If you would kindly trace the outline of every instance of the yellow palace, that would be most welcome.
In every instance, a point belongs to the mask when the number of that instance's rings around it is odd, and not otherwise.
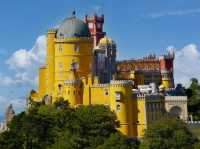
[[[95,35],[91,33],[92,29],[100,30],[102,28],[102,24],[98,24],[99,19],[97,16],[91,17],[87,17],[85,21],[76,18],[75,13],[72,16],[64,20],[57,29],[49,29],[47,35],[47,48],[46,65],[39,69],[39,88],[38,92],[32,95],[33,100],[39,102],[43,100],[47,100],[54,103],[59,97],[63,97],[66,100],[68,100],[71,106],[83,105],[100,104],[110,107],[111,110],[115,112],[120,122],[120,127],[119,129],[122,133],[131,137],[142,137],[145,129],[148,123],[161,117],[164,109],[163,98],[160,94],[151,95],[133,92],[133,88],[134,82],[130,80],[117,80],[114,69],[112,70],[110,65],[116,66],[114,62],[116,55],[116,43],[111,39],[101,34],[102,38],[94,38]],[[96,60],[106,54],[108,56],[104,58],[111,64],[109,65],[102,65]],[[96,23],[90,24],[91,20],[97,21]],[[101,68],[105,68],[105,71],[103,70],[97,73],[97,70],[101,70]],[[100,79],[104,76],[104,79]],[[107,81],[101,81],[103,80],[109,80]]]

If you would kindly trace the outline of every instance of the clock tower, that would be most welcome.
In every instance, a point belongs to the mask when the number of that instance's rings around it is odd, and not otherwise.
[[[95,48],[98,44],[101,38],[103,38],[106,34],[107,33],[103,32],[104,16],[105,15],[97,16],[97,14],[92,15],[94,16],[90,16],[86,15],[85,18],[85,22],[88,26],[91,34],[94,40],[94,46]]]

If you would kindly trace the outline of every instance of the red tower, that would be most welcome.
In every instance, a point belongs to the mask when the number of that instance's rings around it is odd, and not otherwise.
[[[96,14],[92,16],[90,16],[86,15],[85,18],[85,23],[87,23],[90,30],[92,36],[94,40],[94,46],[95,48],[98,44],[100,39],[104,37],[106,33],[104,32],[103,32],[104,16],[105,15],[97,16]]]
[[[174,88],[174,75],[173,77],[174,70],[173,66],[174,58],[175,57],[174,53],[170,53],[170,52],[166,55],[162,56],[159,58],[160,64],[160,68],[162,80],[162,82],[168,82],[167,88]]]

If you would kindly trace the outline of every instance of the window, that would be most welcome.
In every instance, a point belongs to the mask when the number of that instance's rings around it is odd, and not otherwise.
[[[76,62],[72,62],[71,67],[72,70],[77,70],[79,68],[79,64]]]
[[[116,110],[117,112],[120,111],[120,105],[118,103],[116,106]]]
[[[89,23],[89,28],[92,29],[93,29],[93,25],[94,27],[93,23]]]
[[[59,69],[62,69],[63,67],[63,65],[60,61],[59,65]]]
[[[108,89],[105,89],[105,95],[108,96],[109,94]]]
[[[75,50],[77,52],[79,52],[80,48],[79,44],[76,44],[75,47],[74,51]]]
[[[115,97],[116,101],[120,101],[121,97],[121,93],[120,92],[116,92],[115,95]]]
[[[60,93],[62,90],[62,85],[60,84],[58,84],[58,89]]]
[[[62,53],[63,47],[62,49],[62,45],[59,45],[58,49],[60,53],[61,51]]]

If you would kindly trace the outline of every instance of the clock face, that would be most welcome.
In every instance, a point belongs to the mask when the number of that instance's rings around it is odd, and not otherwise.
[[[92,29],[93,29],[93,23],[89,23],[89,28]]]

